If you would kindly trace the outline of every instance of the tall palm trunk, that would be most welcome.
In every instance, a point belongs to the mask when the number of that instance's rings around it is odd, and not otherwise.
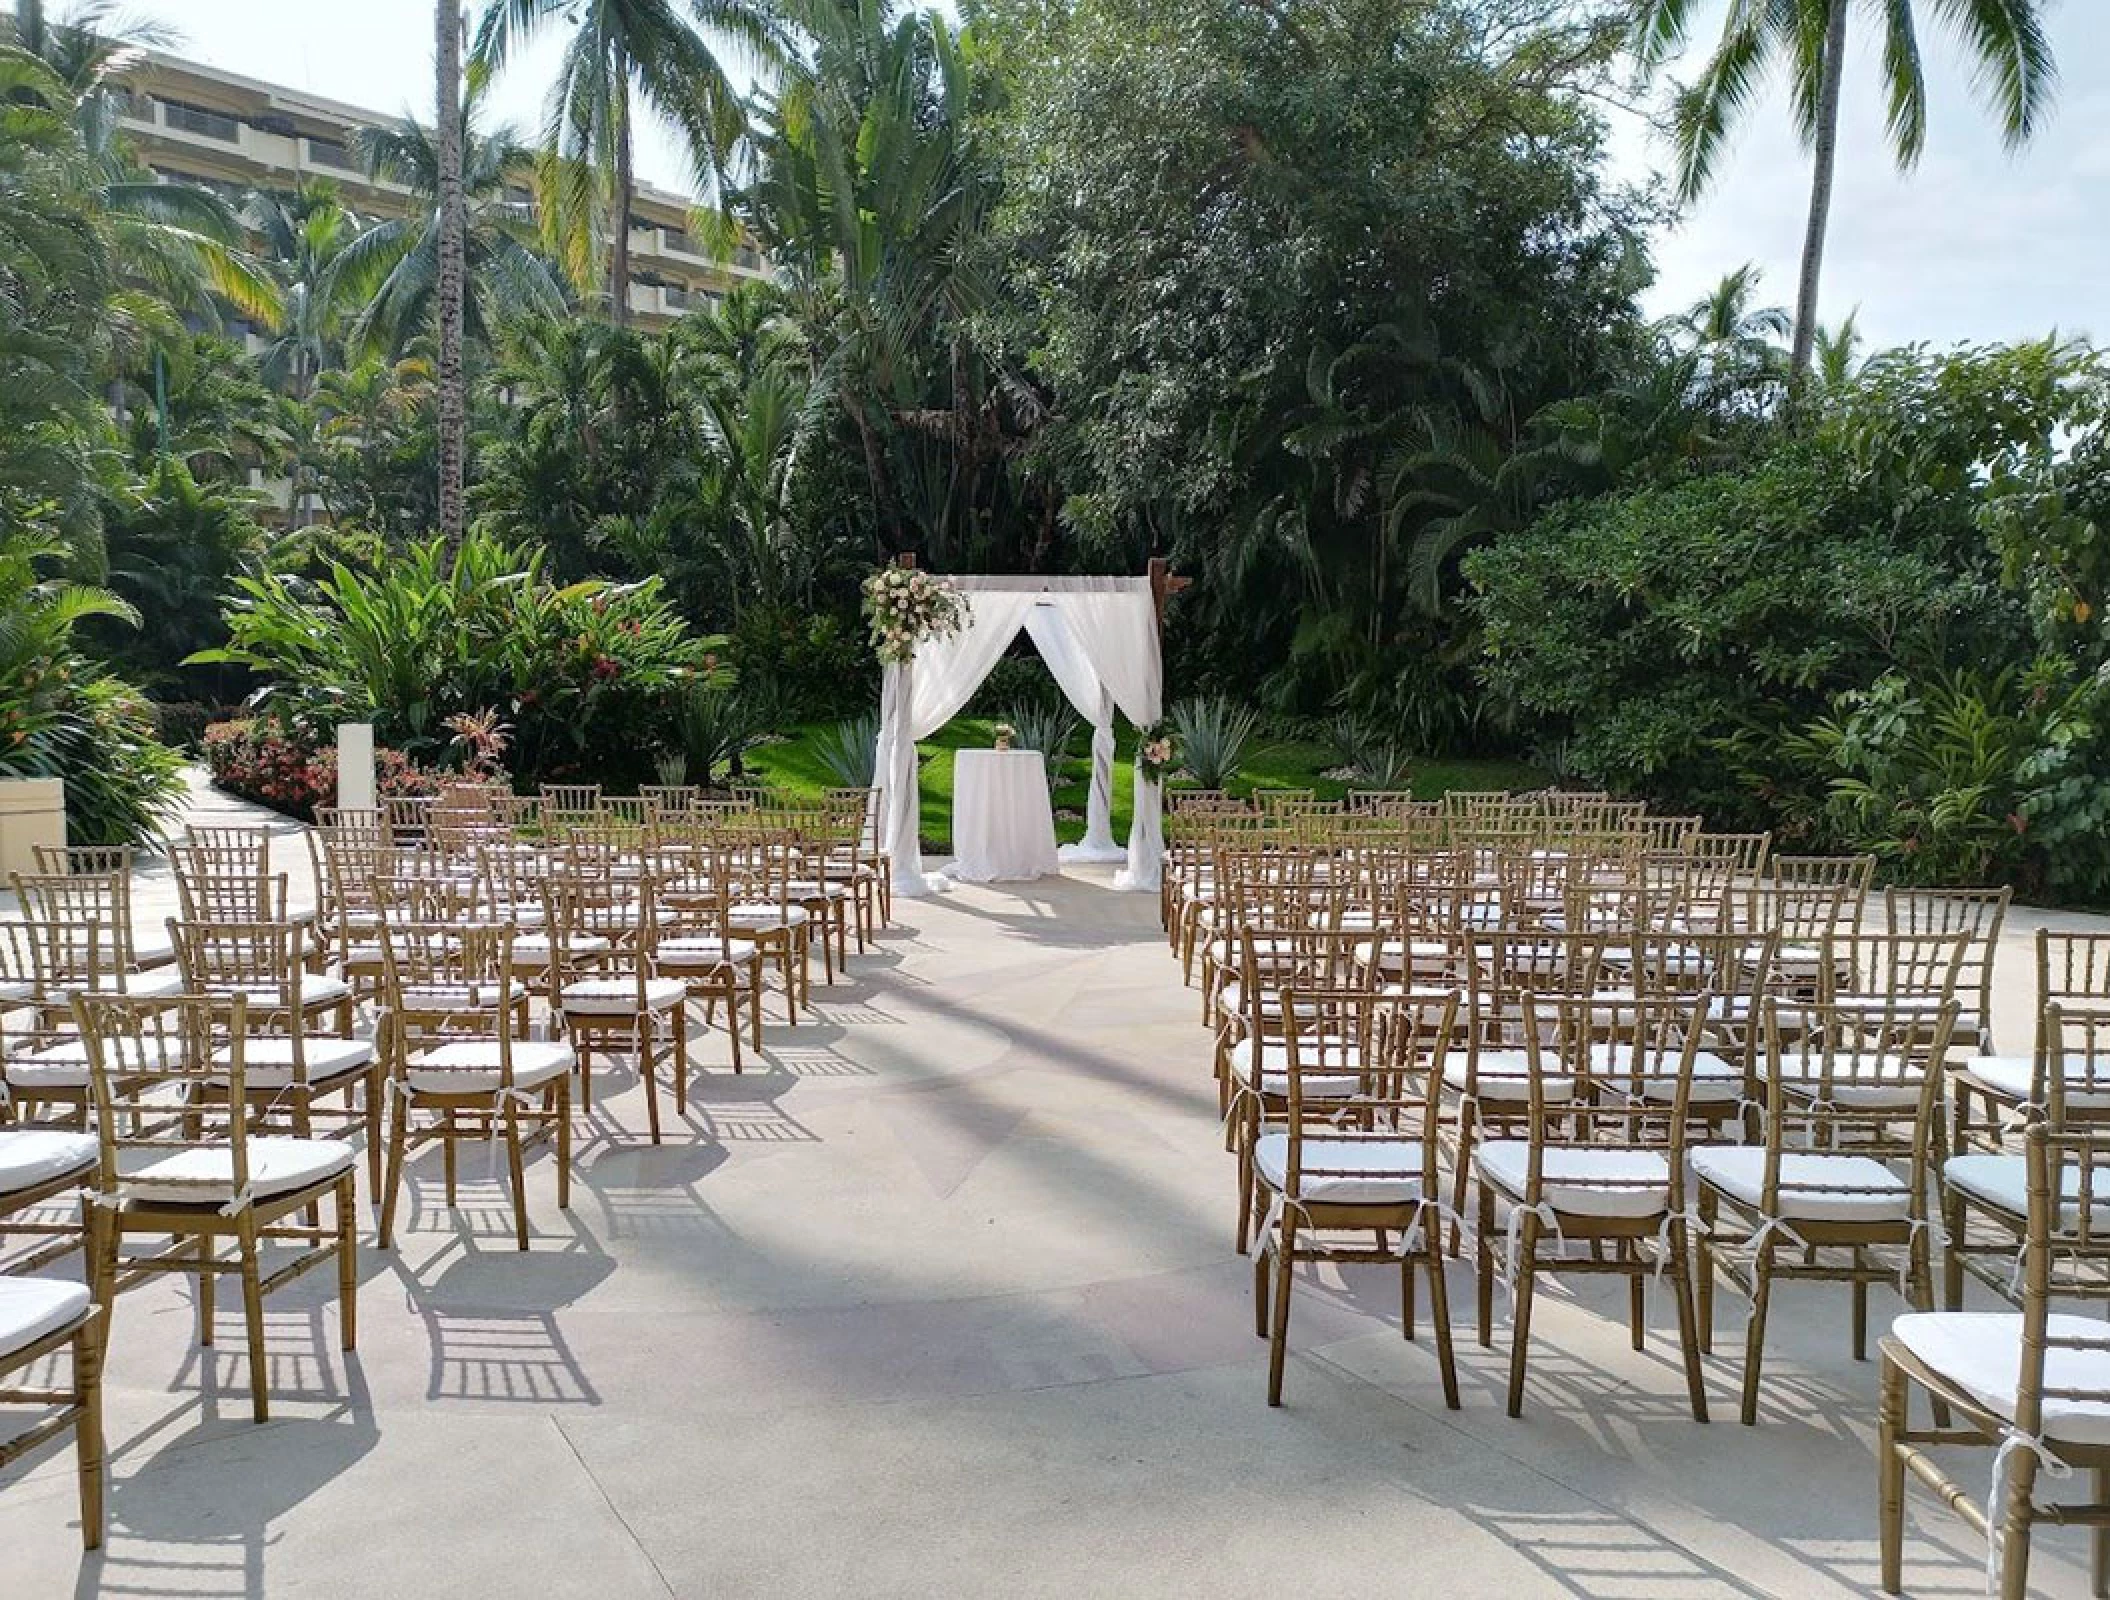
[[[466,386],[463,345],[465,259],[465,206],[462,169],[464,155],[461,58],[462,17],[456,0],[436,0],[436,104],[439,225],[438,299],[439,347],[438,389],[439,529],[450,550],[459,546],[465,521],[464,485],[466,432]]]
[[[1810,372],[1818,324],[1819,287],[1833,185],[1846,40],[1848,0],[1830,0],[1813,143],[1813,174],[1810,205],[1803,251],[1791,359],[1791,381],[1799,385]]]
[[[630,242],[632,207],[632,150],[629,97],[626,60],[619,53],[615,66],[617,85],[614,104],[616,122],[614,235],[612,243],[611,286],[614,324],[625,328],[629,322]]]

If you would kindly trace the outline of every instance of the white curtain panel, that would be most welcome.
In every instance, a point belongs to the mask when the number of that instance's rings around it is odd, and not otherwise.
[[[1063,618],[1060,599],[1041,596],[1026,617],[1025,628],[1067,700],[1092,728],[1090,781],[1086,836],[1080,843],[1064,846],[1059,853],[1062,860],[1084,862],[1126,861],[1126,850],[1111,835],[1111,792],[1115,750],[1113,697],[1093,670]]]
[[[1147,578],[1081,578],[1065,580],[1061,589],[1051,594],[1072,637],[1122,713],[1140,728],[1154,724],[1162,714],[1162,669],[1155,607]],[[1116,889],[1155,892],[1162,872],[1163,839],[1158,790],[1138,766],[1135,772],[1135,803],[1125,867],[1115,875]]]
[[[907,712],[915,676],[913,664],[888,664],[883,668],[881,722],[874,770],[880,808],[882,849],[889,859],[891,892],[912,897],[931,892],[921,867],[918,774],[915,741],[907,735]]]

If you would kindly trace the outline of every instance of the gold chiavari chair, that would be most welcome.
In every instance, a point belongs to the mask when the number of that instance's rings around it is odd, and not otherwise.
[[[1836,886],[1841,892],[1844,909],[1850,925],[1842,931],[1857,933],[1861,930],[1866,901],[1872,886],[1875,861],[1873,855],[1774,855],[1768,865],[1772,882],[1779,886]]]
[[[5,1054],[0,1056],[0,1079],[7,1091],[0,1099],[12,1121],[40,1121],[55,1115],[89,1129],[93,1115],[87,1047],[74,1026],[72,1003],[76,994],[104,990],[124,993],[123,985],[139,976],[115,971],[101,951],[110,931],[103,923],[45,922],[6,924],[18,971],[21,951],[26,948],[31,976],[27,1003],[10,1025]],[[171,971],[152,974],[151,993],[160,997],[180,990],[180,976]],[[145,1054],[145,1041],[131,1041],[126,1048],[135,1056]]]
[[[867,934],[891,923],[891,861],[880,835],[880,817],[876,793],[871,788],[851,787],[827,789],[823,796],[835,825],[833,852],[839,865],[846,855],[852,867],[851,881],[859,886],[860,900],[866,919]],[[855,836],[845,833],[854,817]]]
[[[99,926],[96,954],[113,987],[140,994],[174,992],[175,976],[166,970],[174,954],[159,932],[143,935],[134,927],[130,873],[113,872],[9,874],[23,917],[33,924]],[[85,983],[94,975],[82,974]]]
[[[1962,1151],[1971,1141],[1973,1107],[1983,1110],[1992,1148],[1998,1148],[2001,1122],[2013,1116],[2041,1112],[2049,1103],[2048,1082],[2068,1072],[2066,1058],[2047,1025],[2048,1008],[2055,1006],[2063,1018],[2076,1019],[2098,1013],[2110,1016],[2110,933],[2072,932],[2038,929],[2035,940],[2038,1024],[2030,1056],[1975,1055],[1964,1060],[1954,1073],[1952,1138],[1955,1150]],[[2086,1103],[2074,1095],[2068,1102],[2078,1108]]]
[[[391,843],[399,847],[412,847],[427,839],[429,815],[435,803],[434,796],[389,796],[383,798],[382,805],[387,821]]]
[[[2110,1129],[2039,1123],[2024,1138],[2026,1220],[2019,1269],[2020,1313],[1921,1312],[1898,1317],[1883,1342],[1879,1426],[1880,1582],[1885,1593],[1901,1593],[1906,1476],[1917,1477],[1988,1542],[1987,1592],[2012,1600],[2027,1596],[2032,1534],[2038,1522],[2091,1528],[2092,1588],[2099,1595],[2110,1586],[2110,1324],[2099,1307],[2110,1295]],[[1966,1446],[1994,1449],[1991,1492],[1981,1508],[1928,1449]],[[2089,1485],[2082,1499],[2040,1505],[2035,1489],[2045,1473]],[[1933,1427],[1914,1427],[1910,1416],[1913,1390],[1925,1389],[1934,1409]],[[2055,1303],[2096,1302],[2094,1313],[2053,1310]]]
[[[796,839],[780,831],[767,813],[753,813],[739,828],[725,860],[735,899],[726,916],[735,937],[757,944],[764,964],[775,961],[784,991],[787,1023],[797,1025],[799,1003],[810,998],[809,926],[812,917],[793,890],[799,872]]]
[[[734,899],[733,880],[721,853],[706,843],[663,846],[654,861],[651,876],[658,902],[654,960],[659,975],[684,983],[690,999],[704,1001],[704,1024],[709,1028],[723,1002],[733,1071],[743,1072],[741,1017],[744,1001],[753,1049],[761,1050],[762,1007],[759,946],[736,935],[729,918]]]
[[[243,843],[185,843],[170,846],[169,856],[174,873],[181,917],[194,921],[249,921],[286,919],[290,906],[288,873],[271,873],[267,852]]]
[[[1,1470],[68,1432],[74,1433],[83,1547],[90,1551],[103,1547],[105,1479],[102,1373],[107,1321],[104,1307],[94,1302],[89,1286],[46,1279],[0,1275],[0,1381],[0,1404],[42,1410],[41,1419],[0,1443]],[[70,1355],[69,1381],[63,1386],[35,1378],[61,1353]]]
[[[150,1003],[96,995],[76,999],[77,1026],[88,1047],[102,1160],[96,1190],[96,1298],[111,1311],[121,1280],[171,1272],[197,1276],[200,1344],[213,1344],[216,1279],[224,1274],[239,1277],[246,1323],[252,1414],[258,1424],[269,1420],[263,1312],[266,1295],[328,1261],[337,1263],[341,1347],[355,1349],[357,1280],[354,1186],[355,1150],[343,1140],[262,1136],[246,1073],[247,1006],[238,994],[225,1004],[199,996]],[[161,1041],[141,1067],[111,1042],[143,1035]],[[264,1273],[262,1248],[279,1242],[297,1245],[300,1254]],[[128,1238],[172,1238],[147,1255],[127,1254]],[[315,1207],[331,1198],[334,1227],[320,1226]],[[232,1260],[218,1254],[227,1239],[235,1244]]]
[[[1271,849],[1248,852],[1219,851],[1212,898],[1203,927],[1209,937],[1201,942],[1201,1014],[1204,1025],[1213,1025],[1223,987],[1231,981],[1239,955],[1239,936],[1248,926],[1308,926],[1314,911],[1324,903],[1324,889],[1316,881],[1317,857],[1311,852],[1292,849]]]
[[[1760,1065],[1749,1048],[1770,962],[1770,935],[1755,943],[1738,933],[1637,930],[1608,944],[1601,977],[1615,1001],[1630,995],[1646,1000],[1690,1004],[1704,1001],[1698,1024],[1702,1046],[1695,1051],[1687,1096],[1687,1119],[1715,1139],[1759,1102]],[[1641,1093],[1660,1102],[1669,1090],[1644,1084]]]
[[[1885,928],[1892,933],[1912,935],[1964,934],[1965,940],[1956,986],[1960,1008],[1956,1045],[1966,1055],[1993,1054],[1991,1023],[1994,967],[2000,933],[2012,896],[2012,889],[1902,889],[1891,887],[1885,890]]]
[[[1607,941],[1602,934],[1501,929],[1462,932],[1459,958],[1467,997],[1459,1049],[1452,1051],[1441,1087],[1456,1116],[1452,1135],[1454,1246],[1460,1237],[1476,1147],[1480,1138],[1527,1135],[1533,1094],[1550,1102],[1575,1096],[1574,1079],[1542,1078],[1534,1082],[1525,1032],[1528,1025],[1525,996],[1584,998],[1596,992]]]
[[[0,1249],[26,1238],[40,1242],[14,1254],[3,1263],[7,1271],[29,1273],[83,1246],[83,1226],[77,1202],[66,1221],[46,1214],[63,1207],[95,1170],[100,1157],[96,1139],[87,1132],[33,1124],[23,1120],[11,1092],[0,1095]],[[34,965],[25,928],[18,924],[0,924],[0,972],[28,972],[21,999],[35,999]],[[33,1023],[15,1042],[25,1055],[37,1047],[38,1033]]]
[[[1792,1034],[1778,1025],[1779,999],[1767,999],[1764,1144],[1753,1146],[1704,1145],[1689,1152],[1701,1218],[1699,1312],[1703,1339],[1711,1349],[1713,1283],[1716,1275],[1750,1301],[1740,1416],[1755,1425],[1772,1286],[1779,1279],[1845,1282],[1852,1287],[1854,1354],[1865,1359],[1868,1287],[1899,1282],[1899,1269],[1872,1252],[1904,1250],[1903,1292],[1913,1307],[1932,1309],[1931,1255],[1926,1212],[1938,1087],[1954,1018],[1953,1000],[1923,1044],[1917,1017],[1872,1026],[1866,1015],[1838,1016],[1815,1006]],[[1901,1142],[1900,1109],[1916,1093]]]
[[[2007,1299],[2017,1298],[2020,1251],[2028,1220],[2026,1158],[2011,1146],[1952,1153],[1939,1172],[1946,1248],[1944,1256],[1944,1307],[1952,1312],[1961,1309],[1966,1273]],[[2045,1067],[2033,1088],[2024,1123],[2046,1122],[2058,1129],[2084,1125],[2110,1127],[2110,1012],[2083,1010],[2068,1015],[2056,999],[2042,1009],[2040,1055]],[[2058,1060],[2061,1070],[2049,1071],[2048,1062]]]
[[[382,1079],[374,1043],[352,1035],[351,990],[344,981],[305,972],[305,929],[292,922],[170,922],[185,994],[215,1002],[229,1027],[239,1001],[247,1029],[241,1043],[246,1089],[253,1101],[252,1127],[263,1131],[282,1113],[296,1138],[312,1138],[318,1113],[342,1133],[365,1132],[370,1179],[377,1191],[381,1180]],[[206,1105],[232,1092],[226,1083],[209,1077],[192,1090]],[[342,1096],[341,1111],[323,1105],[328,1096]],[[334,1015],[334,1032],[320,1025]]]
[[[1508,1395],[1508,1415],[1521,1416],[1537,1276],[1543,1271],[1618,1275],[1628,1279],[1630,1334],[1634,1350],[1644,1347],[1646,1286],[1659,1267],[1649,1247],[1659,1245],[1673,1287],[1689,1399],[1695,1421],[1708,1420],[1692,1291],[1685,1199],[1689,1093],[1708,1000],[1534,996],[1523,996],[1529,1094],[1523,1137],[1482,1140],[1474,1156],[1478,1182],[1478,1329],[1481,1346],[1491,1347],[1493,1294],[1498,1256],[1514,1296]],[[1557,1241],[1589,1244],[1589,1255],[1542,1262],[1541,1245],[1549,1230]]]
[[[1281,992],[1285,1045],[1280,1076],[1280,1117],[1254,1140],[1254,1213],[1260,1220],[1253,1260],[1256,1332],[1270,1340],[1269,1405],[1281,1405],[1294,1268],[1299,1263],[1358,1261],[1398,1265],[1401,1273],[1403,1334],[1414,1337],[1414,1272],[1427,1277],[1439,1367],[1447,1406],[1460,1406],[1438,1216],[1441,1211],[1437,1128],[1441,1114],[1435,1085],[1441,1081],[1458,1011],[1457,992],[1405,995],[1291,988]],[[1343,1236],[1371,1235],[1368,1245]]]
[[[389,1249],[408,1154],[428,1142],[442,1145],[446,1203],[457,1205],[457,1145],[501,1135],[505,1142],[517,1248],[529,1248],[523,1153],[530,1144],[554,1138],[559,1210],[570,1210],[570,1085],[575,1056],[569,1043],[528,1037],[525,989],[513,972],[511,926],[454,921],[420,924],[390,920],[383,924],[384,977],[381,1040],[391,1081],[387,1165],[379,1233],[380,1247]],[[411,1119],[417,1110],[436,1119],[420,1127]]]
[[[699,785],[646,785],[640,787],[640,795],[663,817],[676,815],[690,810],[704,793]]]
[[[551,812],[586,814],[599,810],[603,796],[602,786],[597,784],[554,784],[546,783],[540,786],[539,797],[545,817]]]
[[[591,977],[566,978],[556,990],[554,1005],[576,1055],[582,1081],[590,1082],[594,1054],[620,1051],[634,1062],[645,1089],[651,1143],[661,1143],[658,1071],[665,1064],[672,1076],[678,1114],[686,1117],[688,1064],[685,1012],[688,989],[685,979],[658,973],[657,883],[649,877],[642,879],[629,910],[630,928]],[[585,924],[585,916],[601,904],[589,887],[561,879],[551,881],[546,921],[562,971],[567,929]]]
[[[1637,814],[1623,819],[1623,832],[1645,852],[1664,852],[1687,853],[1701,829],[1703,819],[1697,815],[1683,816],[1655,816]]]

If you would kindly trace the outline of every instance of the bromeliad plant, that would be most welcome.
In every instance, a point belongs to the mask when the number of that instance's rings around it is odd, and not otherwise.
[[[883,664],[896,665],[911,662],[920,643],[958,634],[970,615],[966,597],[952,582],[916,568],[886,567],[868,577],[863,584],[863,607],[875,652]]]

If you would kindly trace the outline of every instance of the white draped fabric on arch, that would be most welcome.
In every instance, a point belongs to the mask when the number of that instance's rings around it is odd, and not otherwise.
[[[918,644],[913,662],[885,666],[875,776],[883,848],[891,858],[893,892],[912,896],[929,892],[933,883],[922,873],[916,742],[933,734],[964,708],[1023,627],[1066,697],[1092,729],[1092,767],[1086,838],[1062,851],[1065,860],[1124,862],[1114,885],[1123,890],[1156,891],[1162,870],[1163,836],[1157,783],[1137,765],[1132,827],[1125,847],[1112,838],[1111,821],[1115,711],[1140,728],[1155,725],[1162,713],[1162,671],[1156,601],[1149,578],[952,576],[946,579],[966,596],[969,615],[960,633]]]

